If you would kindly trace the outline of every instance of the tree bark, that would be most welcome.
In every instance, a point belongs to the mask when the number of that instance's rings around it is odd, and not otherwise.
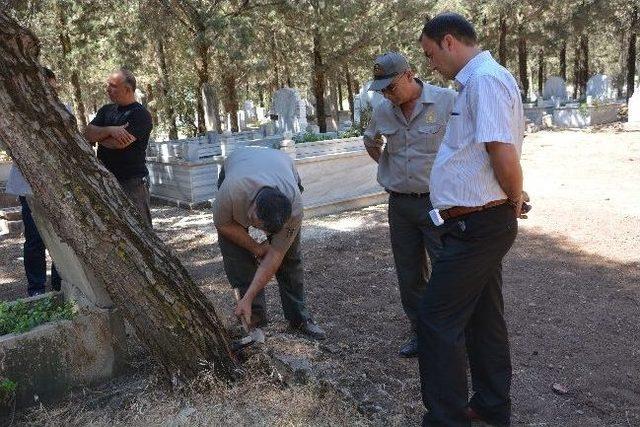
[[[580,93],[582,97],[586,97],[586,92],[587,82],[589,78],[589,40],[588,35],[582,34],[580,38],[580,50],[581,54],[580,75]]]
[[[342,106],[343,94],[341,81],[338,76],[337,79],[337,90],[338,100],[337,98],[338,106],[338,111],[342,110]]]
[[[526,36],[522,28],[519,28],[518,35],[518,54],[519,74],[521,85],[522,85],[523,95],[525,99],[528,99],[529,93],[529,79],[528,75],[527,54],[527,43]]]
[[[627,100],[633,95],[634,91],[636,68],[636,55],[637,53],[636,48],[639,14],[638,6],[634,6],[631,20],[629,36],[629,43],[627,59]]]
[[[82,98],[82,93],[78,73],[74,70],[71,74],[71,82],[73,90],[72,95],[76,117],[79,121],[81,132],[85,129],[87,125],[86,114],[84,104]]]
[[[574,59],[573,66],[574,70],[573,77],[574,84],[573,85],[573,99],[578,99],[578,94],[580,83],[580,76],[581,72],[580,67],[580,54],[579,43],[576,39],[574,47]]]
[[[498,48],[499,62],[502,66],[506,67],[507,59],[507,52],[506,39],[508,30],[506,16],[502,13],[499,18],[500,26],[499,43]]]
[[[71,76],[72,96],[74,107],[76,117],[79,121],[81,131],[84,131],[87,125],[85,108],[82,97],[82,91],[79,76],[77,70],[71,65],[72,69]],[[58,15],[58,19],[61,30],[58,36],[61,44],[64,64],[68,64],[68,57],[71,52],[72,47],[71,38],[66,30],[67,26],[65,12],[62,5],[58,3],[56,6]]]
[[[147,83],[146,87],[147,93],[147,103],[146,107],[149,111],[152,118],[153,127],[156,128],[158,125],[158,117],[156,105],[157,105],[153,89],[153,85]]]
[[[326,128],[325,99],[324,101],[325,85],[325,72],[322,60],[322,55],[321,51],[322,47],[322,39],[319,31],[316,27],[313,32],[313,83],[314,95],[316,99],[316,116],[321,133],[326,133]]]
[[[196,47],[197,55],[195,63],[198,80],[198,85],[196,93],[196,102],[197,130],[198,134],[204,134],[206,131],[204,112],[204,107],[202,97],[202,90],[204,85],[209,82],[208,60],[209,54],[209,45],[204,39],[206,36],[203,28],[202,32],[197,35],[200,41],[198,42]]]
[[[231,127],[232,132],[239,132],[238,123],[238,101],[236,83],[236,77],[233,71],[228,69],[223,72],[224,90],[224,95],[223,102],[226,113],[230,115]]]
[[[543,91],[544,77],[544,49],[539,47],[538,58],[538,91],[541,95]]]
[[[345,76],[347,88],[348,101],[349,105],[350,115],[352,123],[354,122],[354,103],[353,88],[352,84],[351,75],[348,66],[345,66]]]
[[[174,113],[172,98],[170,95],[171,91],[169,75],[164,48],[164,43],[161,37],[157,37],[155,41],[155,53],[156,65],[159,78],[159,87],[161,94],[161,102],[164,113],[164,119],[167,123],[169,131],[169,139],[174,140],[178,139],[178,135],[175,112]]]
[[[566,62],[567,46],[567,41],[563,39],[562,43],[559,56],[559,73],[561,78],[566,82],[567,76],[567,66]]]
[[[8,152],[32,187],[34,196],[42,207],[56,234],[71,248],[90,275],[103,285],[114,303],[135,329],[143,343],[172,376],[193,377],[206,368],[212,368],[220,378],[231,379],[235,368],[225,330],[209,300],[203,295],[176,256],[146,225],[113,176],[96,159],[90,147],[78,131],[72,115],[68,113],[42,75],[37,59],[39,44],[35,37],[0,10],[0,110],[0,141],[8,147]]]

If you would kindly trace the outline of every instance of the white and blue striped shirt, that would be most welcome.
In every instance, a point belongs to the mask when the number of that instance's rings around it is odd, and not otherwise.
[[[487,50],[473,57],[456,76],[455,80],[460,89],[441,145],[439,149],[431,172],[430,183],[431,200],[434,208],[443,209],[455,206],[482,206],[492,201],[508,198],[495,177],[485,143],[495,141],[514,145],[520,156],[524,134],[524,117],[522,103],[516,80],[508,71],[494,60]]]

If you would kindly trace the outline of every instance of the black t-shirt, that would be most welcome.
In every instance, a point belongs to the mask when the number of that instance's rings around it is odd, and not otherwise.
[[[107,104],[99,109],[91,124],[99,127],[118,126],[128,123],[126,130],[137,139],[124,149],[111,149],[98,145],[97,157],[105,166],[111,172],[120,180],[143,177],[149,175],[145,163],[145,155],[151,130],[153,126],[150,113],[138,101],[126,106],[120,106],[116,104]]]

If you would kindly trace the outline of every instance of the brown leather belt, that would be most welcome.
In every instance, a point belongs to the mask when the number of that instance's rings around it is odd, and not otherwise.
[[[498,200],[492,201],[482,206],[472,207],[455,206],[450,208],[439,211],[441,218],[444,220],[452,219],[472,213],[485,210],[489,208],[499,206],[507,203],[509,199],[502,199]]]

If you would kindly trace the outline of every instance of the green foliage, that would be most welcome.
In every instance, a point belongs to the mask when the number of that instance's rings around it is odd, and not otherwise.
[[[334,135],[318,134],[311,132],[305,132],[307,133],[300,134],[293,136],[293,139],[296,144],[299,143],[314,142],[318,141],[335,139],[337,137]]]
[[[12,304],[4,302],[0,302],[0,336],[11,333],[22,333],[34,328],[39,325],[56,320],[71,319],[75,316],[76,311],[74,305],[68,301],[61,304],[55,304],[54,300],[49,297],[38,301],[33,304],[26,304],[22,301]]]
[[[15,382],[7,378],[3,378],[0,382],[0,404],[11,402],[14,396],[17,385]]]

